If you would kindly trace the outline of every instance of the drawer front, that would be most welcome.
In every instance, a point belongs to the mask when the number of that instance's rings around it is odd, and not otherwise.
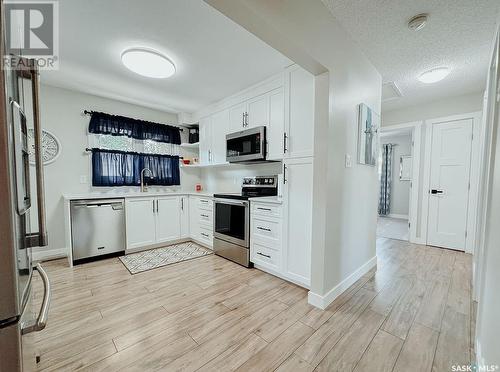
[[[281,213],[282,208],[281,205],[266,204],[260,203],[253,203],[252,201],[252,206],[251,211],[252,215],[259,215],[263,216],[276,217],[280,218],[282,214]]]
[[[198,198],[198,208],[202,210],[211,211],[213,210],[213,200],[208,198]]]
[[[213,213],[212,211],[204,210],[199,210],[198,213],[198,218],[199,224],[208,228],[211,230],[213,229]]]
[[[201,227],[198,234],[199,241],[205,244],[210,247],[214,246],[213,245],[213,233],[211,229],[208,229]]]
[[[254,241],[269,248],[277,250],[281,250],[281,233],[282,225],[280,220],[254,216],[251,222],[251,241]]]
[[[273,270],[279,271],[280,267],[280,256],[281,258],[280,252],[266,247],[255,242],[252,242],[250,252],[251,257],[251,261],[255,264],[264,266],[268,267]]]

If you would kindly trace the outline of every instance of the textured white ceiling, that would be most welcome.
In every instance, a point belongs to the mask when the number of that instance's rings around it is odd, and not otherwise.
[[[276,73],[286,66],[292,64],[290,60],[224,16],[201,0],[65,0],[59,1],[60,23],[60,71],[42,72],[42,81],[49,84],[121,100],[167,111],[180,112],[191,112],[254,84]],[[163,52],[173,60],[177,67],[177,73],[169,79],[150,79],[132,73],[121,64],[120,56],[123,50],[134,46],[147,46]]]
[[[403,97],[383,103],[383,112],[433,101],[441,98],[484,90],[486,79],[490,49],[494,35],[495,26],[500,9],[500,0],[322,0],[331,12],[358,43],[382,75],[384,83],[394,81],[401,90]],[[437,66],[449,66],[453,70],[446,79],[434,84],[427,85],[418,81],[417,77],[424,71]],[[410,18],[420,13],[431,13],[427,27],[417,32],[408,29],[407,23]]]

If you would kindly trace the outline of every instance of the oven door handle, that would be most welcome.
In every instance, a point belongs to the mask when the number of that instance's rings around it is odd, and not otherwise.
[[[248,201],[243,201],[227,199],[214,199],[214,201],[215,203],[224,204],[236,205],[241,206],[248,207]]]

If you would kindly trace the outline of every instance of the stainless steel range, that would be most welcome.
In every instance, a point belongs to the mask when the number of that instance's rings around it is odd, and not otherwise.
[[[255,177],[247,177],[243,179],[242,190],[241,194],[215,194],[214,197],[214,253],[247,267],[251,267],[250,258],[250,211],[248,199],[253,197],[274,196],[278,195],[278,180],[277,176],[259,176]]]

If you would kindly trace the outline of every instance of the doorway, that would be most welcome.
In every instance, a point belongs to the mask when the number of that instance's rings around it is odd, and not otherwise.
[[[409,241],[410,198],[411,192],[413,156],[413,132],[411,128],[403,128],[405,129],[381,133],[380,140],[379,163],[379,176],[380,180],[378,214],[377,229],[377,236],[400,240]]]

